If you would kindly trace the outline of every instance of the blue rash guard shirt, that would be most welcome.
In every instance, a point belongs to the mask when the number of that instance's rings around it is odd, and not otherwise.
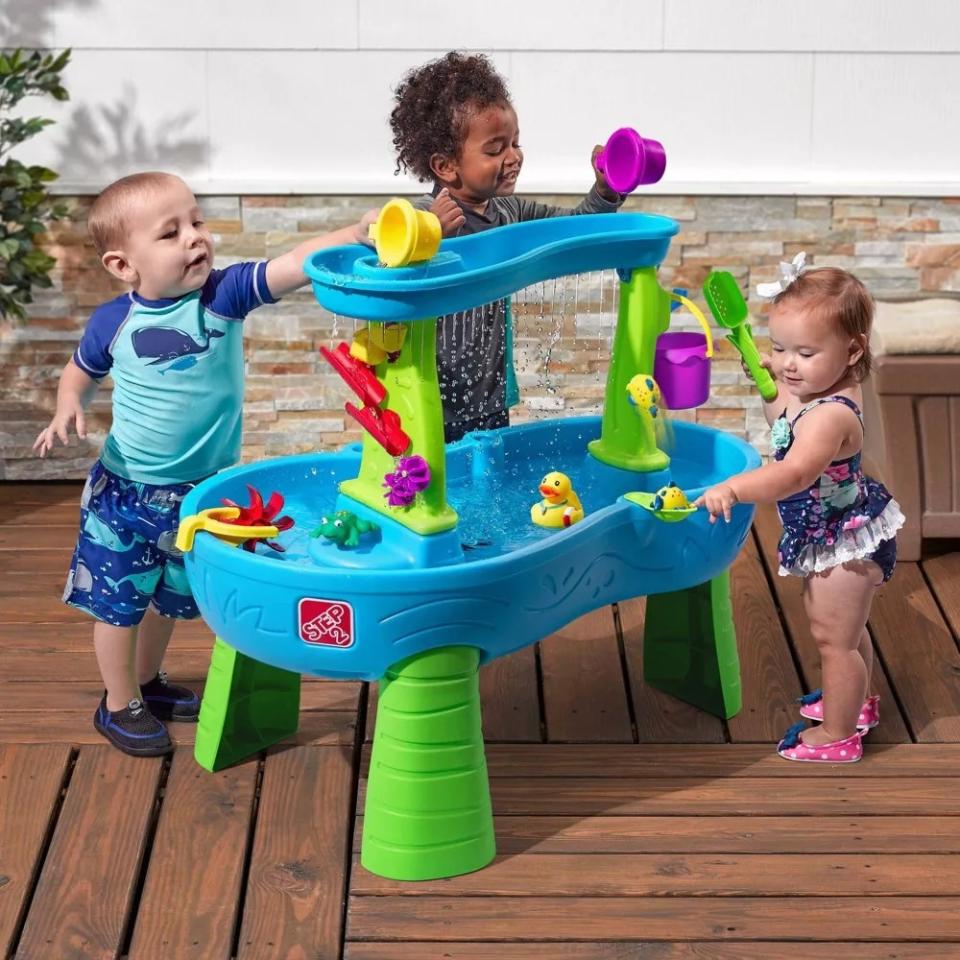
[[[164,485],[194,482],[238,461],[240,453],[244,371],[242,321],[253,308],[274,301],[266,284],[266,262],[243,262],[212,272],[202,288],[178,298],[150,301],[131,291],[95,309],[72,360],[95,381],[109,374],[113,377],[113,421],[100,458],[107,470],[120,477],[147,484]]]

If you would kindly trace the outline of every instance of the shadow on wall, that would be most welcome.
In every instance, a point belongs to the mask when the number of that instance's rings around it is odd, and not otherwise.
[[[131,173],[150,169],[171,170],[188,175],[206,163],[209,150],[204,139],[181,136],[182,131],[189,126],[194,114],[183,112],[151,123],[149,131],[138,119],[136,91],[130,86],[126,86],[121,97],[112,105],[81,105],[59,126],[58,169],[71,180],[106,183]]]
[[[59,9],[76,8],[83,10],[91,9],[97,5],[97,0],[5,0],[0,6],[0,46],[8,48],[46,48],[53,43],[52,28],[56,13]]]

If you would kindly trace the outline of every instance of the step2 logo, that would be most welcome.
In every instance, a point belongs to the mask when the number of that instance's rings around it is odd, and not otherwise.
[[[301,598],[298,608],[299,633],[301,640],[309,644],[333,646],[343,648],[351,647],[354,642],[354,621],[352,607],[344,601],[313,598]]]

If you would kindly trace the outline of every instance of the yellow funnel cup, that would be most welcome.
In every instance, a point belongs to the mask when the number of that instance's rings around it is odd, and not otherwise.
[[[237,518],[241,512],[237,507],[217,507],[204,510],[197,514],[181,518],[176,539],[176,548],[185,554],[192,550],[195,534],[202,530],[208,532],[232,546],[236,547],[251,539],[275,538],[279,532],[277,527],[265,525],[261,526],[241,526],[222,522]]]
[[[379,259],[387,267],[396,267],[428,260],[434,256],[439,246],[442,234],[440,220],[432,213],[415,209],[409,201],[401,198],[391,200],[382,208],[378,220],[369,226],[369,236],[374,241]]]

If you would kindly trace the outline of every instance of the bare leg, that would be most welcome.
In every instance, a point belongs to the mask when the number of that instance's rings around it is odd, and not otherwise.
[[[159,615],[153,608],[149,607],[139,627],[136,646],[136,672],[139,683],[145,683],[155,677],[159,669],[172,634],[176,621]]]
[[[870,561],[856,561],[807,578],[804,600],[812,634],[821,656],[824,715],[822,726],[803,732],[803,742],[813,746],[848,738],[854,734],[860,710],[867,693],[870,678],[867,659],[861,651],[864,641],[865,627],[875,589],[882,579],[878,566]],[[872,665],[872,645],[866,650]]]
[[[867,695],[869,696],[876,692],[873,682],[874,652],[872,640],[868,630],[865,627],[862,633],[858,650],[864,661],[867,673]]]
[[[107,693],[107,709],[112,712],[123,709],[132,699],[139,699],[140,693],[134,666],[137,637],[137,628],[115,626],[98,620],[94,627],[94,645],[99,668]]]

